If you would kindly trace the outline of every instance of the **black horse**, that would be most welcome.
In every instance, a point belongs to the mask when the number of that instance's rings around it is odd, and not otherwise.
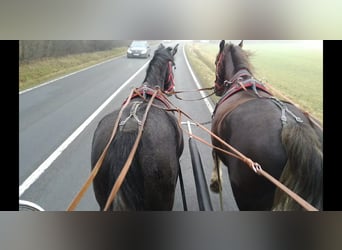
[[[253,78],[252,67],[249,59],[250,53],[242,49],[243,41],[238,45],[227,43],[223,40],[219,43],[219,52],[215,60],[216,70],[215,90],[217,96],[222,96],[217,104],[213,116],[211,131],[253,161],[259,163],[263,169],[277,179],[312,205],[318,209],[322,210],[323,162],[323,133],[316,120],[289,102],[279,100],[272,95],[261,82]],[[217,192],[221,189],[218,178],[219,159],[227,166],[234,197],[240,210],[298,210],[303,209],[297,202],[265,178],[256,174],[240,160],[214,149],[213,154],[215,165],[212,173],[211,186],[212,191]],[[212,137],[213,144],[218,147],[225,148],[218,140]]]
[[[148,113],[142,136],[129,170],[114,200],[110,206],[110,210],[172,210],[176,184],[180,166],[179,159],[183,151],[183,134],[178,126],[176,118],[172,112],[164,110],[171,105],[163,93],[156,96]],[[149,64],[144,81],[138,90],[138,94],[134,95],[122,114],[117,132],[109,147],[101,167],[93,183],[95,197],[102,211],[105,206],[110,192],[121,170],[127,159],[138,133],[138,128],[146,109],[148,99],[159,89],[164,92],[171,91],[174,87],[173,69],[174,61],[174,56],[177,51],[178,44],[173,48],[165,47],[161,44],[155,52]],[[94,134],[92,145],[91,159],[92,169],[99,158],[110,138],[114,124],[118,116],[119,110],[116,110],[104,117],[99,123]]]

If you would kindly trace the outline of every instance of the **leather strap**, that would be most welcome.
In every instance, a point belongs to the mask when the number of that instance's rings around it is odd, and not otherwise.
[[[123,167],[116,181],[108,198],[105,206],[104,211],[107,211],[114,199],[124,180],[133,160],[135,154],[141,138],[143,130],[144,125],[146,121],[147,115],[154,99],[160,90],[156,90],[158,91],[155,91],[150,99],[145,111],[143,118],[140,125],[139,124],[139,129],[137,137],[129,155],[124,166]]]
[[[105,156],[107,153],[109,146],[115,135],[119,124],[120,119],[124,110],[130,102],[131,98],[132,97],[135,90],[134,88],[130,93],[130,94],[123,106],[121,108],[114,126],[113,129],[111,136],[107,144],[99,158],[97,162],[90,175],[83,186],[82,187],[79,192],[74,198],[70,204],[67,209],[67,211],[73,211],[79,203],[81,199],[84,195],[86,191],[89,187],[93,181],[97,174],[101,166]]]

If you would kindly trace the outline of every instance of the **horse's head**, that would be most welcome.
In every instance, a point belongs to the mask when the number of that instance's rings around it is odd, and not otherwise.
[[[158,87],[166,94],[173,91],[175,87],[173,69],[175,66],[174,56],[178,49],[178,44],[174,47],[166,47],[162,44],[160,44],[155,52],[153,57],[148,67],[146,76],[144,80],[145,83],[152,85],[151,87]]]
[[[216,68],[215,91],[217,96],[222,96],[230,87],[235,80],[236,80],[234,76],[242,69],[245,69],[250,72],[252,67],[249,62],[249,52],[242,50],[243,44],[243,40],[237,45],[230,43],[225,44],[225,40],[222,40],[219,45],[219,51],[216,58],[215,62]]]

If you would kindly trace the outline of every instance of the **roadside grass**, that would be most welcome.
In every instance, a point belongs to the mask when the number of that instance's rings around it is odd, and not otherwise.
[[[300,107],[318,119],[323,125],[323,55],[322,48],[303,47],[302,45],[277,43],[265,43],[247,44],[245,41],[244,48],[252,53],[250,58],[251,63],[254,67],[254,76],[258,79],[264,82],[279,99],[288,99],[295,103]],[[215,79],[215,67],[214,63],[218,52],[218,44],[204,44],[196,43],[186,45],[186,51],[189,61],[199,80],[203,87],[209,87],[213,86]],[[218,102],[218,97],[214,96],[213,100]]]
[[[46,58],[32,61],[19,64],[19,91],[34,87],[45,82],[62,76],[93,65],[110,59],[119,56],[126,54],[127,47],[121,47],[119,48],[115,48],[111,50],[91,53],[84,53],[75,55],[71,55],[62,57],[50,58]]]

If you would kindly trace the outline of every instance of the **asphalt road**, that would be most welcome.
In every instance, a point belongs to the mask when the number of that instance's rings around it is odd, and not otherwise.
[[[92,137],[98,122],[106,114],[120,107],[132,88],[140,86],[146,73],[146,66],[150,59],[130,59],[122,56],[53,81],[39,87],[19,94],[19,195],[20,199],[34,202],[47,211],[65,211],[90,174],[90,157]],[[180,160],[184,182],[185,193],[188,211],[199,211],[193,172],[188,144],[188,137],[185,133],[184,140],[184,151]],[[188,64],[181,44],[176,55],[175,81],[177,90],[191,90],[199,88]],[[207,122],[211,120],[210,105],[212,109],[215,105],[209,101],[180,101],[173,96],[169,99],[181,109],[192,116],[196,122]],[[210,179],[213,164],[210,147],[196,141],[208,184]],[[223,171],[224,184],[223,189],[223,211],[229,211],[237,210],[231,191],[226,167]],[[92,187],[90,187],[75,210],[80,211],[98,211],[99,208],[95,199]],[[178,183],[173,211],[184,211],[180,189]],[[209,192],[214,211],[220,211],[219,195]],[[192,127],[192,132],[210,142],[210,135],[197,127]],[[202,97],[199,92],[182,93],[182,98],[191,99]],[[210,129],[211,123],[204,125]],[[174,41],[169,45],[175,45]]]

